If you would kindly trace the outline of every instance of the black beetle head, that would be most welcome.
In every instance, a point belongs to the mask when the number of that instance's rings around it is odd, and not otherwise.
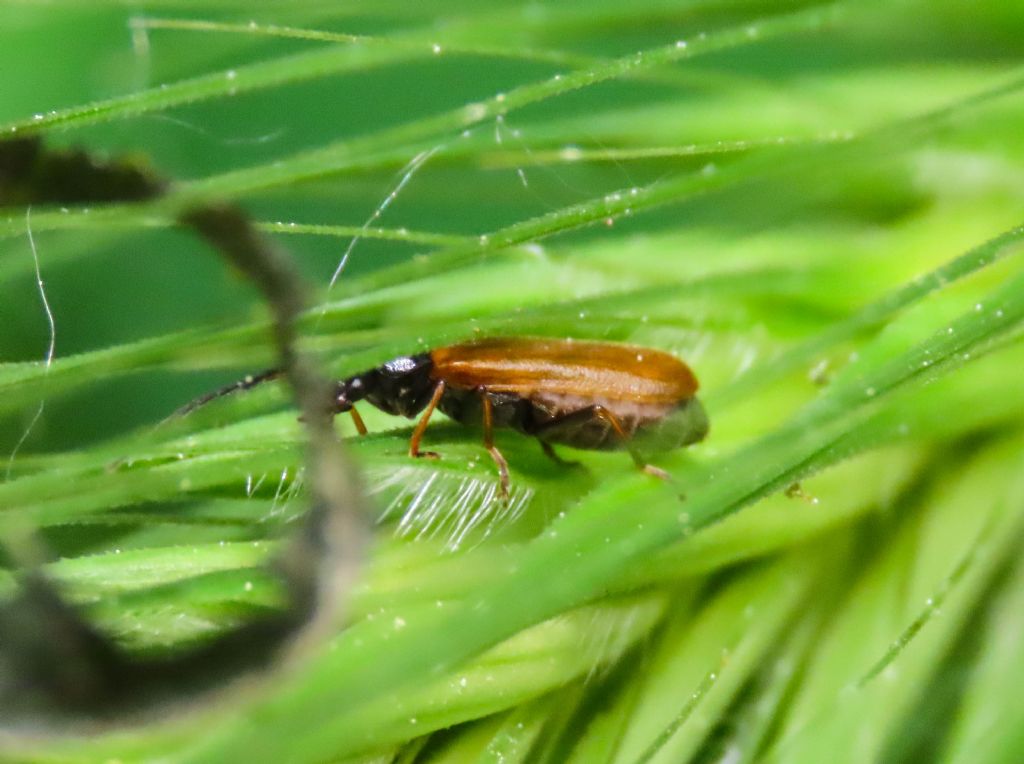
[[[335,413],[349,412],[354,404],[366,398],[368,376],[376,372],[368,372],[351,377],[337,383],[335,394]]]
[[[345,412],[351,409],[353,404],[364,399],[376,407],[390,414],[412,417],[424,408],[429,400],[435,384],[430,375],[433,364],[428,353],[414,356],[403,356],[392,360],[375,369],[356,375],[338,383],[335,403],[337,412]]]

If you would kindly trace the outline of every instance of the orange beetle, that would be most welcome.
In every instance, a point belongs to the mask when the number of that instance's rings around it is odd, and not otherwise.
[[[336,383],[334,413],[349,412],[360,434],[368,431],[353,405],[364,400],[387,413],[412,418],[423,412],[410,438],[409,453],[412,457],[439,457],[435,452],[421,450],[420,443],[435,408],[462,424],[482,424],[484,444],[499,468],[502,494],[506,496],[509,482],[507,462],[494,444],[493,428],[508,427],[538,439],[546,454],[561,463],[551,444],[598,450],[626,449],[640,469],[663,478],[666,473],[646,463],[640,451],[664,451],[699,442],[710,429],[705,411],[695,395],[699,385],[688,365],[664,351],[613,343],[535,338],[491,338],[437,348],[425,353],[400,357]],[[228,393],[256,386],[279,375],[278,370],[269,370],[197,399],[178,413],[186,413]]]
[[[562,444],[581,449],[627,449],[641,469],[663,477],[664,473],[646,463],[639,449],[664,451],[701,441],[708,432],[708,419],[695,395],[699,384],[689,367],[677,358],[659,350],[610,343],[530,338],[492,338],[438,348],[423,354],[401,357],[337,383],[336,412],[350,412],[360,433],[367,431],[353,405],[363,400],[388,413],[410,417],[423,413],[410,438],[409,455],[415,457],[438,455],[419,446],[433,410],[438,409],[459,423],[482,423],[484,444],[499,468],[502,491],[506,494],[509,480],[507,462],[494,444],[494,427],[509,427],[538,439],[547,454],[557,460],[551,444]]]

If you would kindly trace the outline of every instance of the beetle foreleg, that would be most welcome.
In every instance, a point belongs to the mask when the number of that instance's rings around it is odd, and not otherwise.
[[[349,411],[349,412],[357,431],[360,436],[367,435],[368,431],[362,418],[353,406]]]
[[[419,447],[422,436],[428,424],[430,417],[435,409],[445,390],[445,382],[442,380],[437,383],[431,398],[422,416],[416,426],[410,439],[409,452],[410,457],[440,458],[440,454],[430,451],[421,451]]]

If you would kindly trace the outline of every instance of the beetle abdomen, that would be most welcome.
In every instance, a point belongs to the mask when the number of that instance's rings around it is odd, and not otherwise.
[[[611,399],[580,399],[575,396],[547,396],[532,398],[535,416],[544,416],[546,420],[525,431],[543,440],[580,449],[615,450],[629,447],[655,452],[670,450],[702,440],[708,431],[708,421],[702,406],[696,398],[669,405],[649,404]]]

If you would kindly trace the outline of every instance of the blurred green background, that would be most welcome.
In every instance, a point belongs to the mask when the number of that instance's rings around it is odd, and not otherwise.
[[[172,654],[282,605],[263,563],[305,510],[300,428],[280,386],[270,384],[153,431],[180,404],[273,362],[260,299],[195,238],[168,221],[191,200],[236,199],[297,262],[317,304],[303,322],[304,346],[334,375],[352,374],[396,355],[488,333],[622,340],[676,352],[697,371],[713,426],[709,440],[658,460],[674,478],[670,488],[636,477],[624,455],[572,453],[589,469],[569,472],[545,461],[531,441],[508,433],[498,439],[512,466],[513,502],[502,506],[476,434],[437,421],[426,437],[446,458],[426,465],[404,458],[410,423],[364,411],[373,435],[348,444],[375,504],[376,537],[348,630],[283,675],[182,720],[92,735],[0,739],[10,761],[761,761],[1021,761],[1020,553],[1024,504],[1020,228],[1024,197],[1024,9],[1015,3],[640,2],[6,3],[0,6],[0,134],[42,134],[47,144],[131,157],[176,181],[166,202],[101,208],[0,210],[0,532],[37,528],[55,559],[46,569],[99,627],[137,654]],[[55,325],[56,362],[43,364],[50,336],[35,274],[29,224]],[[335,288],[326,286],[355,234],[361,235]],[[17,591],[17,571],[7,562],[2,591]]]

